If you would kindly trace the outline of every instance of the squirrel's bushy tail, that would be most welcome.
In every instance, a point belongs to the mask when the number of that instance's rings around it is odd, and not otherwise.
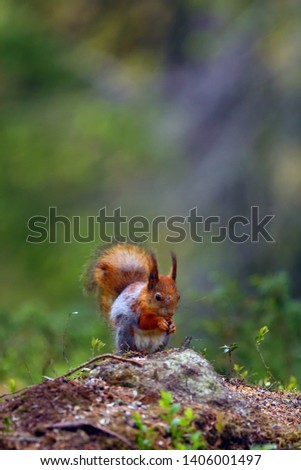
[[[99,293],[99,302],[101,310],[108,317],[113,302],[124,289],[131,283],[140,281],[145,283],[148,279],[153,262],[152,255],[139,246],[127,244],[118,244],[108,248],[99,255],[97,259],[89,269],[89,281],[85,289],[89,291],[97,289]]]

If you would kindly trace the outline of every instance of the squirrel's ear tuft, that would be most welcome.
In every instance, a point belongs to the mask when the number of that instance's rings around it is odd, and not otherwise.
[[[174,281],[176,281],[177,271],[177,260],[176,256],[174,252],[171,252],[172,264],[171,269],[169,275]]]
[[[155,287],[159,280],[158,266],[155,254],[152,252],[150,253],[151,263],[151,267],[149,275],[148,284],[148,289],[151,290]]]

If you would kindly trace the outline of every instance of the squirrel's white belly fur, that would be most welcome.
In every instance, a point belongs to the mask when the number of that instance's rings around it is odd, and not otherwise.
[[[143,351],[153,352],[158,350],[163,344],[164,343],[165,333],[158,332],[154,331],[148,331],[137,328],[134,333],[135,339],[135,343],[138,350]]]
[[[138,297],[145,284],[141,282],[137,282],[136,285],[129,285],[116,299],[111,308],[110,317],[113,323],[120,324],[128,319],[133,318],[132,305]],[[151,352],[157,351],[164,343],[166,333],[156,330],[143,330],[139,328],[138,323],[133,326],[134,341],[137,350]]]

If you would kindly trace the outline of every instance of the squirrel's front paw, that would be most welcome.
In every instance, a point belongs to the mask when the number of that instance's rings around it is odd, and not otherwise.
[[[168,330],[168,334],[172,334],[175,333],[176,329],[176,324],[171,320],[169,320],[168,323],[169,328]]]
[[[165,319],[163,318],[159,318],[158,321],[157,325],[160,330],[164,332],[169,332],[169,322]]]

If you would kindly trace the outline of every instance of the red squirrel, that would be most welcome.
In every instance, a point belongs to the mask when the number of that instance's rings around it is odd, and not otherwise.
[[[89,290],[96,288],[99,294],[99,304],[102,312],[110,320],[115,332],[117,352],[122,353],[129,351],[154,352],[164,348],[168,343],[170,335],[176,331],[176,326],[173,319],[180,296],[176,286],[177,264],[176,256],[172,253],[172,265],[168,275],[159,275],[158,266],[154,253],[136,245],[126,244],[117,244],[106,249],[98,258],[90,269],[91,282],[88,286]]]

